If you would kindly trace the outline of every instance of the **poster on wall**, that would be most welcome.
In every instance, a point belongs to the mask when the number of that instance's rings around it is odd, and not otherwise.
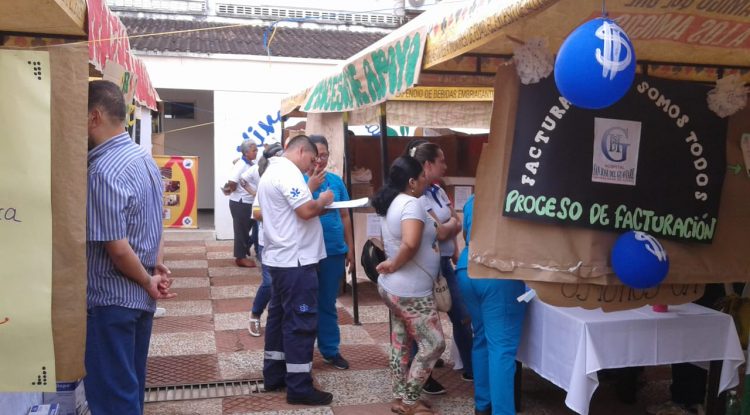
[[[155,161],[160,170],[164,189],[164,197],[162,210],[163,226],[171,228],[183,228],[194,229],[198,227],[197,216],[197,192],[199,157],[189,156],[154,156]]]
[[[624,99],[609,108],[593,111],[576,108],[559,95],[552,76],[537,84],[521,86],[506,192],[502,208],[503,216],[596,228],[620,233],[632,229],[648,232],[660,238],[711,244],[718,224],[719,202],[726,169],[726,144],[727,122],[709,110],[705,97],[710,87],[693,83],[663,80],[639,76]]]
[[[25,391],[56,391],[56,379],[51,317],[52,277],[51,149],[50,102],[51,98],[49,53],[40,51],[0,50],[0,89],[9,99],[0,100],[0,123],[3,127],[0,137],[0,244],[0,278],[3,285],[0,291],[0,365],[2,369],[0,392]]]

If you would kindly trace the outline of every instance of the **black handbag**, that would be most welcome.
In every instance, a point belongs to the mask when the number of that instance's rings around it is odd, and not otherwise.
[[[360,257],[361,261],[360,261],[366,275],[372,282],[377,283],[379,274],[376,268],[381,262],[385,261],[386,257],[380,240],[375,238],[370,238],[364,244],[362,253]]]

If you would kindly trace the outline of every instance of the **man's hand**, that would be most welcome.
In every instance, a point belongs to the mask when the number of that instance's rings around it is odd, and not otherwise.
[[[331,204],[333,202],[334,196],[332,191],[331,190],[327,190],[324,192],[320,193],[318,199],[323,206],[327,206]]]
[[[324,182],[326,172],[324,168],[319,170],[317,164],[316,164],[312,172],[309,177],[308,182],[308,186],[311,192],[314,192],[319,189],[322,183]]]
[[[178,294],[169,292],[169,288],[171,285],[171,280],[164,274],[160,274],[158,273],[151,276],[148,283],[144,288],[148,293],[150,297],[156,300],[160,300],[174,298]]]
[[[159,291],[165,294],[168,293],[172,283],[175,279],[169,278],[171,271],[167,266],[162,263],[156,265],[155,270],[156,273],[166,276],[166,280],[162,279],[159,284]]]

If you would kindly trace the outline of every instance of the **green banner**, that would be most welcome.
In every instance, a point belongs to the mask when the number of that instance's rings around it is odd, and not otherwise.
[[[418,81],[425,41],[425,33],[417,31],[381,46],[377,46],[371,51],[366,51],[344,64],[339,73],[324,79],[314,86],[302,106],[304,112],[345,112],[380,103],[407,90]]]

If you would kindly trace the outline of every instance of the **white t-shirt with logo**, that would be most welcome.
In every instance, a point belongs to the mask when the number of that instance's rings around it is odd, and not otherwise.
[[[318,216],[305,220],[299,217],[294,210],[308,201],[312,200],[312,196],[301,172],[297,166],[285,157],[270,158],[268,167],[259,181],[257,197],[262,208],[264,244],[263,260],[264,265],[287,268],[314,264],[326,257],[322,228]]]
[[[247,192],[242,185],[242,174],[249,170],[252,166],[246,163],[243,159],[239,159],[233,166],[229,178],[229,180],[237,184],[236,190],[229,195],[230,200],[237,202],[241,201],[244,203],[252,204],[254,197]]]
[[[381,274],[378,279],[378,284],[384,288],[390,294],[401,297],[424,297],[432,294],[434,282],[438,275],[440,258],[437,245],[437,233],[435,221],[427,215],[423,206],[419,199],[400,193],[392,202],[387,212],[386,217],[381,220],[381,228],[386,256],[388,258],[394,258],[397,254],[402,241],[401,222],[408,219],[415,219],[424,222],[424,228],[419,249],[413,258],[392,274]]]
[[[444,190],[439,186],[433,184],[425,190],[424,194],[420,198],[427,213],[431,211],[435,214],[440,224],[447,222],[451,217],[451,202]],[[440,255],[444,257],[449,257],[453,256],[455,248],[455,242],[453,238],[439,241],[440,251]]]

